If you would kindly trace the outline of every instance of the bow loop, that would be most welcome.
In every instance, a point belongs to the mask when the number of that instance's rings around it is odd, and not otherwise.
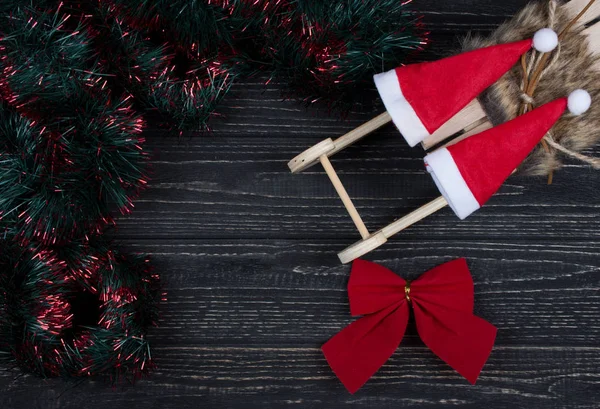
[[[428,271],[412,282],[411,287],[411,294],[413,299],[417,302],[426,300],[427,302],[438,305],[442,308],[447,308],[472,314],[474,306],[474,288],[473,281],[466,262],[465,258],[460,258],[443,264]]]
[[[397,304],[404,300],[404,290],[406,281],[388,269],[378,264],[359,259],[353,262],[350,278],[348,285],[348,292],[351,315],[356,316],[371,314]]]
[[[348,290],[352,315],[364,315],[336,335],[322,347],[323,353],[334,372],[351,393],[356,392],[389,358],[398,347],[404,335],[409,315],[408,300],[412,303],[418,332],[423,341],[432,351],[473,384],[491,353],[497,331],[494,326],[482,319],[473,315],[473,282],[465,260],[458,259],[432,269],[413,282],[408,283],[386,268],[375,263],[359,260],[354,261],[348,286]]]
[[[409,318],[409,309],[391,307],[355,321],[348,326],[323,345],[322,350],[329,364],[337,376],[343,383],[350,393],[355,393],[368,381],[391,356],[399,346],[404,334]]]
[[[418,333],[423,342],[430,350],[454,369],[471,383],[475,384],[477,379],[491,352],[495,340],[497,329],[490,323],[472,314],[468,314],[452,309],[445,309],[435,305],[428,305],[424,307],[422,303],[414,304],[414,314]]]

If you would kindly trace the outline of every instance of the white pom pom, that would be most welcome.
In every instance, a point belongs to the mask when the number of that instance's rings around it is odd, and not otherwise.
[[[569,95],[568,100],[568,108],[571,113],[575,115],[580,115],[586,112],[590,108],[592,100],[590,94],[586,91],[582,89],[579,89],[574,91]]]
[[[557,34],[553,30],[548,28],[544,28],[536,32],[533,38],[533,45],[536,50],[545,53],[553,51],[558,45],[559,40]]]

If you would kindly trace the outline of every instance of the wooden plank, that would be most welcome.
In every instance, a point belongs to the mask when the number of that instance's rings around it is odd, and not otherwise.
[[[339,265],[334,250],[344,243],[330,240],[271,240],[139,241],[123,240],[123,249],[151,253],[157,271],[164,275],[169,299],[163,310],[161,326],[149,334],[159,369],[152,377],[131,387],[120,387],[115,391],[99,382],[86,381],[76,385],[54,380],[41,382],[32,376],[17,377],[15,372],[0,370],[0,407],[10,409],[35,407],[68,409],[84,407],[92,409],[146,406],[160,408],[197,407],[198,400],[206,407],[261,408],[276,405],[334,407],[341,401],[360,408],[366,400],[380,408],[396,408],[403,403],[427,403],[442,407],[460,402],[478,407],[492,399],[491,409],[509,402],[516,407],[540,408],[593,407],[598,398],[596,386],[600,380],[600,347],[596,344],[600,333],[600,242],[543,243],[522,241],[451,241],[442,238],[416,241],[391,240],[371,258],[412,280],[432,266],[466,255],[475,283],[476,313],[499,327],[496,346],[478,384],[474,388],[430,353],[419,340],[414,323],[410,324],[401,348],[364,389],[352,398],[332,375],[318,347],[351,321],[346,294],[349,267]]]
[[[582,17],[579,21],[579,25],[584,25],[594,20],[600,16],[600,4],[597,0]],[[567,10],[574,16],[578,15],[582,10],[586,7],[590,0],[571,0],[562,6]]]
[[[153,163],[153,180],[137,202],[133,215],[120,218],[118,224],[121,235],[139,238],[305,238],[342,238],[352,244],[359,236],[323,170],[316,169],[297,175],[292,175],[286,165],[290,157],[310,145],[319,136],[286,138],[214,137],[193,138],[181,141],[155,134],[148,134],[149,148],[156,153]],[[568,167],[556,173],[555,183],[549,187],[543,178],[513,177],[486,206],[461,223],[450,210],[445,210],[403,232],[401,236],[414,239],[433,234],[444,234],[448,239],[497,237],[513,240],[516,229],[520,238],[536,240],[571,238],[587,238],[600,237],[600,220],[597,188],[600,184],[600,174],[579,163],[573,163]],[[410,149],[392,126],[388,127],[336,156],[333,162],[365,223],[375,231],[440,195],[431,178],[425,171],[419,149]],[[587,184],[572,183],[584,174]],[[351,124],[337,124],[341,131]],[[589,152],[599,156],[599,150]]]
[[[423,141],[422,145],[425,150],[429,149],[461,131],[473,124],[487,118],[486,114],[478,100],[474,100],[445,124],[437,131]]]
[[[463,407],[476,408],[492,408],[597,409],[597,386],[600,380],[597,369],[600,365],[600,347],[577,348],[532,346],[526,348],[511,346],[495,348],[476,386],[470,385],[423,346],[402,346],[376,375],[354,396],[350,395],[332,373],[317,346],[283,345],[265,348],[173,344],[155,349],[159,370],[151,378],[136,383],[133,387],[125,386],[112,389],[99,383],[86,382],[74,385],[54,380],[41,382],[28,376],[13,380],[14,372],[0,372],[0,382],[10,385],[2,390],[0,405],[5,409],[28,408],[75,409],[140,408],[180,409],[185,408],[234,408],[253,409],[276,408],[360,408],[396,409],[402,407],[449,408]]]
[[[492,128],[494,126],[486,119],[480,120],[480,123],[474,126],[468,131],[444,144],[445,147],[450,146],[459,142],[473,135],[483,132]]]
[[[584,32],[585,32],[589,39],[589,46],[592,51],[594,55],[600,54],[600,22],[592,26],[587,28]],[[600,59],[594,63],[594,67],[596,70],[600,70]]]
[[[163,273],[167,284],[168,302],[163,309],[161,326],[153,331],[153,339],[160,345],[168,345],[174,341],[207,345],[277,345],[281,343],[321,344],[350,321],[346,289],[350,267],[341,265],[335,253],[349,243],[343,240],[211,240],[195,241],[163,240],[151,242],[126,240],[122,245],[126,250],[151,253],[157,271]],[[512,242],[491,239],[484,241],[448,240],[441,234],[416,241],[393,238],[369,255],[368,259],[379,262],[408,279],[413,279],[434,266],[456,258],[466,257],[475,282],[476,312],[500,328],[499,343],[505,345],[597,346],[600,329],[600,244],[596,241],[543,242],[518,240],[518,234]],[[410,331],[407,339],[416,339],[416,332]]]
[[[475,283],[477,313],[500,327],[498,343],[477,386],[470,386],[422,346],[411,322],[403,346],[380,372],[357,396],[350,396],[332,374],[317,348],[350,321],[345,290],[349,267],[340,265],[335,254],[358,236],[324,174],[318,170],[296,177],[284,165],[296,153],[327,137],[336,138],[384,110],[372,89],[345,122],[329,116],[326,107],[307,109],[293,102],[281,100],[282,83],[264,86],[261,78],[237,84],[221,111],[226,117],[215,119],[213,136],[179,139],[148,131],[149,149],[156,151],[153,183],[137,203],[133,217],[119,219],[119,235],[126,249],[150,252],[167,285],[168,297],[161,325],[150,333],[159,369],[149,380],[114,389],[97,380],[72,383],[55,380],[42,381],[2,367],[0,374],[0,408],[9,409],[197,408],[245,409],[279,407],[359,408],[446,407],[598,408],[599,392],[599,262],[598,173],[576,163],[559,174],[552,188],[538,179],[512,179],[489,205],[462,223],[449,212],[443,212],[395,237],[369,257],[411,278],[432,266],[455,257],[468,256]],[[335,157],[335,164],[368,224],[381,226],[435,197],[437,192],[422,167],[422,152],[409,150],[391,126]],[[466,1],[420,0],[413,7],[424,12],[428,28],[435,33],[426,59],[439,58],[456,48],[456,38],[469,30],[489,32],[530,0]]]

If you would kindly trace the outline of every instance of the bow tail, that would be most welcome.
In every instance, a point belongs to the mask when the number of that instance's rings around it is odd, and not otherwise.
[[[403,337],[408,321],[409,311],[405,302],[359,319],[349,325],[323,345],[322,350],[331,368],[350,393],[354,393],[368,381],[390,357],[398,347]]]
[[[497,332],[497,328],[481,318],[469,313],[441,308],[435,305],[419,302],[414,305],[415,318],[418,332],[421,338],[428,348],[465,378],[472,384],[475,383],[492,350]]]

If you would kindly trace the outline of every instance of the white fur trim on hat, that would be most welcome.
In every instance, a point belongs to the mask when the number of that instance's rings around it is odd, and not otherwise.
[[[403,95],[399,81],[395,70],[391,70],[374,76],[374,82],[387,110],[396,126],[409,145],[413,147],[430,135],[413,108]]]
[[[480,208],[480,206],[461,174],[450,152],[445,148],[441,148],[426,156],[424,160],[427,170],[431,175],[440,192],[448,202],[449,205],[459,218],[463,220],[472,213]]]

